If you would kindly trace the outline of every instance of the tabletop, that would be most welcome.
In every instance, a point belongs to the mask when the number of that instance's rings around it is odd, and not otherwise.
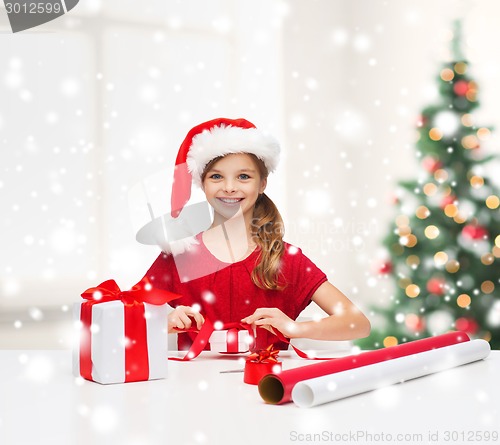
[[[169,374],[167,379],[152,381],[110,385],[100,385],[71,375],[71,352],[64,350],[2,350],[0,354],[0,444],[11,445],[107,444],[134,445],[177,444],[248,444],[379,443],[424,443],[469,444],[473,443],[500,444],[500,351],[492,351],[487,359],[446,371],[351,397],[310,409],[298,408],[292,403],[277,406],[265,404],[260,397],[256,386],[243,383],[243,373],[220,373],[227,370],[237,370],[243,367],[243,357],[206,352],[191,362],[169,361]],[[314,363],[299,358],[291,351],[283,351],[283,370]]]

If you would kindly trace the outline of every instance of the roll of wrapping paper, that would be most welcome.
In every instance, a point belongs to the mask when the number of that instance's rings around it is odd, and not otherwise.
[[[365,366],[355,369],[302,381],[296,384],[292,391],[292,400],[299,407],[308,408],[366,392],[449,369],[486,358],[491,350],[488,341],[478,339],[394,359]]]
[[[271,374],[263,377],[258,386],[259,392],[264,401],[271,404],[280,404],[290,402],[293,387],[300,381],[357,368],[368,365],[414,354],[463,342],[470,340],[466,333],[456,331],[377,350],[369,351],[360,354],[324,361],[319,363],[283,371],[278,374]]]

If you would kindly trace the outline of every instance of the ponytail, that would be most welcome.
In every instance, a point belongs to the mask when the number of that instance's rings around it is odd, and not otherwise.
[[[284,232],[284,227],[282,218],[274,202],[265,194],[261,194],[256,202],[253,215],[251,231],[253,240],[261,249],[260,257],[258,262],[251,275],[253,282],[260,288],[268,290],[280,290],[284,287],[278,284],[278,279],[280,268],[280,261],[284,251],[284,244],[283,240]]]

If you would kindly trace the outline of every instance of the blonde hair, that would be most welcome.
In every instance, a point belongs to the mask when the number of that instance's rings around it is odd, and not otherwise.
[[[272,200],[265,193],[261,193],[257,199],[254,208],[251,226],[251,235],[253,240],[260,248],[260,254],[258,262],[252,272],[251,277],[255,285],[262,289],[269,290],[281,290],[285,287],[279,284],[278,280],[280,272],[281,261],[284,251],[284,227],[283,220],[278,209]],[[267,178],[269,173],[263,161],[253,154],[245,153],[253,158],[258,168],[261,179]],[[218,160],[222,159],[222,155],[211,160],[205,167],[201,177],[201,182],[203,183],[207,173]]]
[[[280,290],[284,287],[278,283],[278,278],[280,270],[281,258],[284,252],[284,244],[283,240],[284,232],[284,227],[282,218],[275,204],[266,194],[262,194],[258,199],[255,205],[252,223],[252,236],[257,245],[261,247],[261,254],[258,262],[252,273],[252,279],[255,284],[262,289],[275,290]]]

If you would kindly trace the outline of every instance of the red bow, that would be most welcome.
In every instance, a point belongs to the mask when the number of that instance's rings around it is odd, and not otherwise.
[[[127,291],[121,291],[115,280],[108,280],[93,288],[88,289],[81,294],[82,298],[97,303],[120,300],[126,304],[145,303],[156,305],[162,305],[182,296],[168,291],[154,288],[147,277],[146,277]]]
[[[274,349],[274,344],[270,344],[266,349],[259,350],[249,355],[246,360],[251,361],[257,363],[278,363],[277,357],[280,351]]]
[[[132,381],[147,380],[149,376],[149,362],[147,344],[147,332],[144,303],[155,305],[162,305],[182,296],[168,291],[154,288],[146,277],[127,291],[121,291],[119,287],[114,280],[108,280],[93,288],[88,289],[80,295],[86,300],[81,306],[80,313],[80,319],[82,323],[82,330],[80,340],[80,376],[92,381],[91,327],[92,323],[92,306],[101,303],[115,301],[121,301],[124,305],[124,336],[130,340],[126,349],[125,359],[126,381]]]

